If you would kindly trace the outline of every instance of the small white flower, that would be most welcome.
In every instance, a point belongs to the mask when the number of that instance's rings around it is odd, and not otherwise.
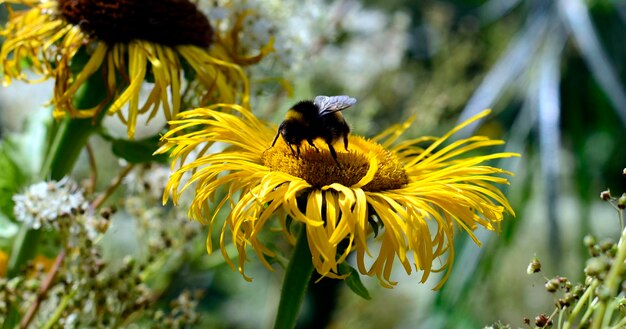
[[[248,14],[244,19],[242,32],[239,37],[238,44],[238,50],[243,54],[255,54],[273,38],[273,50],[266,59],[251,69],[262,76],[269,71],[297,70],[306,63],[309,56],[309,51],[318,40],[329,38],[333,31],[331,21],[332,6],[321,0],[309,0],[305,1],[293,0],[282,1],[274,0],[244,0],[240,1],[218,0],[197,0],[198,8],[208,16],[212,23],[217,23],[215,28],[223,33],[228,33],[239,16],[244,12]]]
[[[144,194],[149,196],[155,200],[162,200],[163,192],[168,182],[171,172],[168,166],[151,165],[145,167],[139,168],[132,171],[129,175],[125,177],[124,181],[130,191],[140,195]]]
[[[34,229],[55,227],[55,223],[58,218],[70,216],[80,212],[84,212],[88,208],[88,204],[85,200],[82,189],[78,187],[77,183],[72,180],[68,177],[64,177],[62,180],[36,183],[28,187],[26,191],[22,194],[17,194],[13,196],[13,201],[15,202],[14,213],[17,220]]]

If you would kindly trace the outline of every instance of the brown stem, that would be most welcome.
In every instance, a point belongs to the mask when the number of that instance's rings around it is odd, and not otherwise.
[[[105,202],[107,198],[113,194],[113,193],[132,169],[134,168],[135,164],[129,164],[123,168],[121,172],[117,175],[106,189],[106,190],[99,195],[92,203],[93,208],[97,209]]]
[[[93,194],[95,190],[95,186],[97,181],[97,166],[96,162],[93,148],[91,145],[91,143],[87,142],[86,145],[86,150],[87,152],[90,171],[90,184],[88,190],[89,194]]]
[[[66,254],[65,249],[62,249],[56,259],[53,265],[42,284],[35,300],[25,315],[22,319],[20,323],[20,329],[28,328],[27,327],[34,317],[41,303],[45,298],[59,270],[64,259]]]

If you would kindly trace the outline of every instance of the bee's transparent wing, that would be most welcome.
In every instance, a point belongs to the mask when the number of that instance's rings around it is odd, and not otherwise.
[[[313,102],[319,109],[319,116],[322,116],[331,113],[343,110],[355,104],[357,99],[344,95],[340,95],[338,96],[316,96]]]

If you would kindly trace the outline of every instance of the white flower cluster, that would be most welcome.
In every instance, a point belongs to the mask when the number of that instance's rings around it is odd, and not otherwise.
[[[352,3],[337,20],[346,36],[342,42],[329,44],[320,51],[319,55],[318,66],[313,69],[324,74],[329,74],[345,88],[346,92],[357,93],[365,89],[380,78],[382,73],[400,68],[405,55],[409,40],[410,17],[405,13],[400,11],[390,14],[383,11],[364,7],[357,3]]]
[[[322,0],[309,0],[305,1],[295,0],[282,1],[278,0],[241,0],[237,1],[227,0],[197,0],[198,8],[208,16],[212,24],[218,22],[217,29],[227,31],[233,26],[235,18],[245,12],[246,16],[243,22],[243,30],[239,37],[239,46],[244,52],[248,51],[253,54],[274,39],[274,50],[269,56],[272,60],[265,60],[261,63],[275,62],[272,69],[297,69],[308,57],[309,51],[320,38],[325,38],[327,33],[332,33],[330,12],[332,12],[329,4]]]
[[[250,67],[249,73],[257,78],[277,76],[285,77],[289,80],[312,73],[330,77],[347,91],[352,93],[362,90],[379,79],[382,73],[396,69],[401,65],[409,42],[410,16],[401,10],[390,14],[382,10],[364,7],[359,1],[352,0],[332,2],[320,0],[216,0],[197,0],[198,6],[221,31],[228,31],[233,26],[235,18],[242,13],[247,13],[238,41],[238,46],[243,53],[255,54],[273,38],[274,43],[272,52],[258,64]]]
[[[171,172],[168,166],[164,166],[153,164],[137,168],[132,171],[125,177],[124,182],[130,192],[134,194],[148,196],[156,201],[160,201],[163,197],[163,193],[169,180]]]
[[[55,223],[58,218],[65,217],[85,212],[88,208],[88,204],[85,200],[83,192],[74,181],[67,177],[65,177],[59,181],[40,182],[29,186],[25,192],[21,194],[17,194],[13,196],[14,205],[14,213],[17,220],[34,229],[55,227]]]

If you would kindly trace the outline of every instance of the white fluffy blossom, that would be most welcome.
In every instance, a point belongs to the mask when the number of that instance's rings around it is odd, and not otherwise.
[[[213,23],[217,23],[217,29],[227,31],[232,26],[234,19],[243,12],[247,13],[237,45],[243,53],[254,54],[273,39],[273,51],[258,64],[250,68],[250,74],[262,81],[264,77],[281,76],[290,80],[308,72],[314,72],[328,76],[348,91],[362,90],[378,79],[383,72],[397,69],[401,64],[407,49],[410,23],[410,18],[406,13],[399,11],[390,14],[378,9],[364,7],[360,2],[353,0],[329,2],[322,0],[236,0],[198,0],[198,7],[206,13]]]
[[[134,194],[142,195],[146,195],[155,200],[161,201],[164,190],[168,182],[171,172],[168,166],[164,166],[152,164],[134,169],[126,178],[125,176],[124,182],[130,192]]]
[[[74,181],[66,177],[59,181],[40,182],[30,186],[21,194],[17,194],[13,196],[14,205],[14,213],[17,220],[34,229],[55,227],[55,223],[58,218],[70,216],[79,213],[85,212],[88,207],[83,192]]]
[[[341,27],[347,37],[340,43],[329,44],[320,51],[317,72],[332,72],[332,77],[346,88],[347,92],[354,93],[365,89],[375,81],[379,79],[382,73],[397,69],[401,66],[408,44],[410,18],[406,13],[398,12],[391,15],[379,10],[367,8],[353,2],[341,20]]]
[[[234,19],[245,12],[246,14],[243,24],[243,28],[238,41],[241,52],[253,54],[266,45],[273,39],[274,45],[274,50],[261,64],[271,63],[272,69],[298,69],[304,62],[309,55],[309,51],[320,38],[325,38],[328,33],[332,33],[331,15],[332,11],[329,4],[322,0],[289,0],[285,1],[277,0],[241,0],[237,1],[227,0],[197,0],[198,8],[208,16],[212,23],[217,23],[217,29],[227,32],[234,23]]]

